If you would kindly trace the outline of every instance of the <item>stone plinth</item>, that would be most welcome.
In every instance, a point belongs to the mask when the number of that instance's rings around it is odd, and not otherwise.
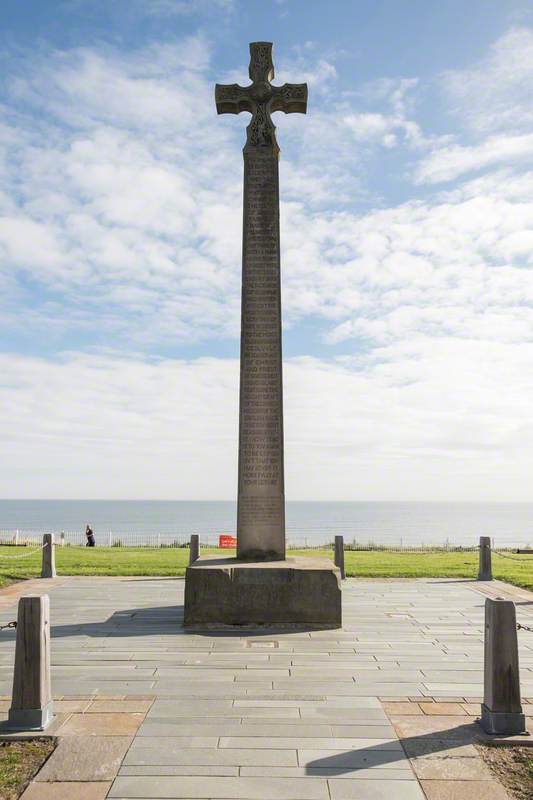
[[[263,625],[298,625],[319,628],[338,628],[342,626],[341,581],[339,570],[328,559],[297,557],[271,562],[245,562],[232,558],[213,557],[203,557],[187,568],[186,573],[184,625],[188,626]]]

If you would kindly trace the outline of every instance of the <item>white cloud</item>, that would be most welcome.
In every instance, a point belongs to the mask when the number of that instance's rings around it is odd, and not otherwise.
[[[533,447],[531,345],[514,346],[418,337],[407,343],[391,345],[366,356],[334,363],[312,358],[288,359],[285,368],[287,495],[289,499],[482,499],[529,500]],[[0,402],[4,411],[0,423],[4,456],[0,470],[2,496],[100,497],[231,499],[235,498],[237,461],[238,362],[204,357],[193,362],[170,360],[144,362],[115,355],[86,355],[73,353],[54,360],[0,355]]]
[[[459,144],[457,138],[442,142],[434,141],[431,153],[422,160],[415,172],[416,181],[433,183],[452,180],[465,173],[502,165],[510,165],[522,162],[530,163],[533,157],[533,137],[530,132],[533,125],[533,105],[531,101],[531,87],[533,80],[533,29],[523,27],[511,29],[494,43],[488,55],[471,68],[446,72],[441,77],[440,83],[451,110],[470,139],[469,144]]]
[[[0,320],[3,330],[33,343],[44,339],[52,351],[66,329],[94,344],[103,340],[127,355],[74,353],[49,359],[2,356],[0,363],[1,428],[7,445],[4,470],[0,469],[3,494],[56,495],[85,496],[235,497],[237,364],[216,359],[143,361],[132,352],[239,335],[242,146],[246,118],[216,118],[207,42],[195,36],[176,47],[153,47],[121,54],[113,49],[81,49],[37,58],[9,80],[0,133],[5,158],[0,161]],[[285,365],[288,497],[529,499],[524,475],[530,475],[531,418],[533,175],[513,169],[532,147],[529,131],[493,129],[485,141],[459,144],[457,138],[428,136],[415,119],[415,79],[386,79],[333,103],[336,74],[334,64],[309,46],[280,72],[281,79],[315,81],[308,118],[280,116],[282,160],[282,262],[285,326],[303,321],[322,324],[323,343],[344,357],[292,359]],[[428,184],[481,170],[496,169],[442,192],[388,205],[382,199],[369,209],[363,162],[372,153],[402,146],[413,156],[430,148],[418,165],[418,178]],[[365,90],[375,105],[360,104]]]
[[[416,176],[419,183],[433,183],[452,180],[465,173],[503,164],[510,164],[520,162],[531,162],[533,158],[533,133],[513,136],[505,135],[490,137],[480,144],[472,146],[451,145],[439,148],[420,161]]]
[[[482,133],[499,130],[529,132],[533,125],[533,105],[531,101],[531,87],[533,80],[533,29],[524,27],[511,29],[495,42],[486,57],[469,69],[449,71],[443,75],[444,87],[462,121],[466,120],[474,131]]]

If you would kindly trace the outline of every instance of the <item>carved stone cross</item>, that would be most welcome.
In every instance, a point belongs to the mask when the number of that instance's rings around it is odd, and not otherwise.
[[[275,135],[275,128],[270,115],[275,111],[307,113],[307,84],[285,84],[280,87],[272,86],[271,81],[274,77],[274,68],[272,60],[272,42],[255,42],[250,44],[250,57],[249,74],[252,84],[248,87],[242,87],[237,84],[225,85],[217,84],[215,88],[215,100],[218,114],[229,113],[237,114],[245,110],[252,114],[252,119],[247,128],[247,138],[246,147],[270,147],[279,151]]]
[[[238,85],[216,85],[215,96],[218,113],[251,112],[252,119],[247,129],[247,140],[244,153],[243,249],[238,491],[237,534],[237,557],[249,560],[283,560],[285,556],[285,527],[281,323],[278,150],[271,114],[275,111],[306,113],[307,84],[286,84],[277,88],[270,83],[274,75],[270,42],[250,43],[251,58],[249,72],[252,84],[244,89]]]

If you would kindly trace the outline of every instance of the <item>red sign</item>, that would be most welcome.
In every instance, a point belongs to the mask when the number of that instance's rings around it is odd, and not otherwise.
[[[223,535],[219,535],[219,547],[224,549],[225,548],[235,548],[237,545],[237,539],[230,535],[225,535],[221,534]]]

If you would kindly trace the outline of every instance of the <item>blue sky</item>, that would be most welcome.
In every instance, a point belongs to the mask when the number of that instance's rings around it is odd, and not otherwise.
[[[0,468],[0,497],[231,498],[235,497],[242,169],[246,115],[216,117],[213,94],[214,82],[247,82],[249,41],[273,40],[277,82],[308,81],[308,115],[276,115],[280,148],[286,428],[287,496],[293,499],[529,500],[533,437],[532,131],[533,13],[526,2],[305,2],[298,0],[163,0],[28,2],[3,1],[0,87],[0,413],[5,457]]]

